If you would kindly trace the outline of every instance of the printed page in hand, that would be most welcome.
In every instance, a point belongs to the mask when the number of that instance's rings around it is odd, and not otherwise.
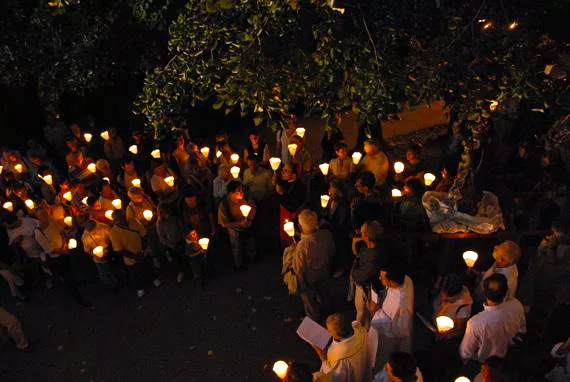
[[[331,336],[326,329],[310,318],[306,316],[301,323],[297,330],[297,334],[304,340],[309,343],[317,347],[322,350],[325,350],[331,339]]]

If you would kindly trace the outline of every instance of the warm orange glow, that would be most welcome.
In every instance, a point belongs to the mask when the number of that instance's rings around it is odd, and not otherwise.
[[[70,191],[68,191],[63,194],[63,198],[68,201],[71,201],[73,197],[72,192]]]
[[[129,152],[130,152],[135,155],[139,154],[138,153],[138,146],[136,145],[131,145],[129,148]]]
[[[405,164],[399,161],[394,163],[394,170],[396,174],[399,174],[403,172],[405,168]]]
[[[240,206],[240,210],[242,214],[246,219],[250,213],[252,209],[252,207],[248,205],[245,204]]]
[[[173,176],[169,176],[165,178],[164,179],[165,183],[170,187],[173,187],[175,182],[175,178]]]
[[[352,155],[352,160],[354,165],[358,165],[362,157],[362,154],[359,152],[354,152]]]
[[[24,203],[25,203],[26,207],[31,210],[33,210],[35,207],[35,203],[30,199],[26,199]]]
[[[207,250],[208,248],[210,239],[208,238],[203,238],[199,239],[198,243],[203,250]]]
[[[91,141],[93,137],[93,135],[89,133],[84,133],[84,138],[87,143],[91,142]]]
[[[64,218],[64,224],[68,226],[69,227],[71,227],[73,224],[73,218],[71,216],[67,216],[65,217]]]
[[[279,167],[281,163],[281,159],[276,157],[273,157],[269,159],[270,167],[271,165],[272,170],[276,171]]]
[[[209,147],[202,147],[200,150],[200,151],[205,158],[207,159],[209,157],[210,149]]]
[[[327,176],[329,171],[329,164],[327,163],[323,163],[319,165],[319,167],[321,171],[324,176]]]
[[[230,172],[232,176],[234,179],[238,179],[239,177],[240,171],[241,171],[240,167],[236,166],[233,166],[230,170]]]
[[[302,127],[298,127],[297,129],[296,127],[296,135],[300,136],[302,138],[304,137],[306,130],[306,129]]]
[[[109,132],[106,130],[104,131],[100,134],[100,135],[103,140],[108,141],[110,138]]]
[[[153,212],[150,210],[144,210],[143,213],[143,217],[146,219],[144,220],[151,221],[153,218]]]

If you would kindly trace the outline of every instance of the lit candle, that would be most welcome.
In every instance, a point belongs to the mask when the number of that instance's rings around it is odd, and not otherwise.
[[[284,231],[291,237],[293,237],[295,233],[295,231],[294,222],[290,221],[286,221],[284,225]]]
[[[321,204],[322,208],[326,208],[329,202],[330,198],[328,195],[321,195],[320,200],[321,200]]]
[[[216,150],[216,158],[219,158],[222,154],[222,152],[218,150],[217,152]]]
[[[82,199],[82,203],[85,205],[88,205],[88,198],[87,196]]]
[[[153,216],[154,216],[151,210],[144,210],[143,212],[143,216],[147,222],[151,221]]]
[[[398,161],[394,163],[394,170],[396,174],[399,174],[403,172],[405,167],[403,163]]]
[[[137,178],[136,178],[131,181],[132,186],[139,188],[141,187],[141,180]]]
[[[35,207],[35,203],[30,199],[26,199],[24,203],[25,203],[26,207],[30,209],[31,210],[33,210]]]
[[[298,146],[296,145],[298,144],[289,144],[288,147],[289,152],[291,156],[295,156],[296,151]]]
[[[517,28],[518,24],[518,22],[516,21],[514,21],[510,23],[508,28],[510,29],[508,30],[513,30]]]
[[[269,159],[270,167],[271,165],[272,170],[276,171],[279,167],[281,163],[281,159],[276,157],[273,157]]]
[[[122,207],[122,203],[121,199],[114,199],[112,202],[113,207],[116,209],[121,209]]]
[[[203,238],[199,239],[198,243],[203,250],[207,250],[208,248],[210,239],[208,238]]]
[[[96,168],[96,164],[94,163],[90,163],[87,167],[88,171],[94,174],[97,170]]]
[[[103,140],[108,141],[110,139],[109,132],[106,130],[102,132],[101,133],[100,135]]]
[[[327,176],[329,171],[329,164],[327,163],[323,163],[319,165],[319,167],[324,176]]]
[[[453,329],[454,327],[454,321],[450,318],[446,316],[439,316],[437,317],[436,318],[436,325],[439,333],[444,333],[449,331]]]
[[[461,376],[456,379],[455,378],[455,382],[471,382],[469,378],[462,376]]]
[[[104,248],[102,246],[98,246],[93,249],[93,254],[94,256],[99,258],[103,257],[104,252]]]
[[[478,258],[478,253],[474,251],[468,250],[470,251],[465,251],[463,254],[463,258],[466,264],[469,268],[472,268],[475,264]]]
[[[402,196],[402,192],[398,189],[394,188],[393,190],[392,188],[391,194],[393,198],[398,198]]]
[[[13,203],[9,201],[8,201],[3,204],[3,208],[10,212],[14,211],[13,210]]]
[[[44,176],[42,177],[44,178],[42,178],[46,184],[50,185],[50,187],[53,183],[53,179],[52,175],[48,174]]]
[[[15,165],[14,168],[17,171],[15,172],[21,173],[23,172],[23,168],[22,164],[19,163]]]
[[[175,178],[173,176],[169,176],[165,178],[164,179],[165,183],[170,187],[172,187],[174,186]]]
[[[304,137],[306,130],[306,129],[302,127],[299,127],[295,129],[296,133],[296,134],[302,138]]]
[[[69,238],[68,245],[68,249],[73,249],[77,248],[77,240],[73,238],[71,238],[70,240]]]
[[[232,164],[237,164],[239,160],[239,154],[235,153],[232,153],[230,157]]]
[[[489,106],[490,111],[495,111],[497,108],[499,104],[499,102],[495,100],[492,100]]]
[[[161,157],[161,153],[159,149],[156,149],[151,152],[151,156],[156,159],[160,159]]]
[[[90,133],[84,133],[83,138],[84,136],[84,138],[87,143],[91,142],[93,135]]]
[[[110,182],[110,178],[108,177],[104,177],[102,178],[105,182],[106,180],[109,184]]]
[[[73,196],[71,191],[68,191],[63,194],[63,198],[68,201],[71,201]]]
[[[107,210],[105,213],[105,217],[110,220],[113,220],[113,210]]]
[[[139,154],[138,153],[138,146],[136,145],[131,145],[129,148],[129,152],[130,152],[135,155]]]
[[[143,216],[145,220],[150,221],[153,219],[153,212],[150,210],[144,210],[143,212]]]
[[[3,167],[1,164],[0,166],[0,175],[1,175],[3,171]]]
[[[354,152],[352,155],[352,160],[354,165],[358,165],[362,157],[362,154],[359,152]]]
[[[435,180],[436,178],[434,174],[430,173],[425,173],[424,176],[424,183],[426,186],[430,186]]]
[[[276,362],[275,362],[272,369],[275,374],[281,379],[283,379],[286,377],[288,370],[288,365],[286,362],[282,361],[278,361]]]
[[[209,147],[202,147],[200,150],[200,151],[205,158],[208,158],[209,157],[210,149]]]
[[[242,214],[245,218],[247,218],[251,211],[252,207],[248,205],[245,204],[240,206],[240,210]]]
[[[237,166],[233,166],[232,168],[231,166],[230,172],[234,179],[238,179],[241,169]]]
[[[71,227],[73,223],[73,218],[71,216],[67,216],[65,217],[64,218],[64,224],[68,226],[69,227]]]

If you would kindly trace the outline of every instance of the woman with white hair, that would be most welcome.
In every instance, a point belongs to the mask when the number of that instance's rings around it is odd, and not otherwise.
[[[480,285],[480,290],[483,291],[482,287],[485,279],[495,273],[501,273],[507,278],[508,286],[507,296],[505,298],[505,302],[515,297],[518,286],[518,269],[516,264],[521,257],[521,251],[518,245],[512,241],[508,240],[494,247],[492,255],[495,261],[491,267],[486,271],[484,273]]]
[[[329,276],[329,266],[331,257],[334,255],[335,249],[334,239],[329,230],[317,230],[318,218],[316,213],[310,210],[306,209],[299,214],[299,223],[301,227],[301,239],[297,242],[292,244],[288,249],[293,252],[292,259],[292,267],[298,281],[298,291],[302,300],[306,315],[316,321],[320,321],[324,317],[323,315],[327,305],[328,293],[325,286]]]

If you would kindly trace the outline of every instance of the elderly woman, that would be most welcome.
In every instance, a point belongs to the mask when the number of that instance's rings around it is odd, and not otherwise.
[[[322,362],[319,372],[314,373],[313,378],[314,381],[350,382],[370,382],[372,377],[371,372],[370,358],[367,353],[366,341],[367,337],[365,330],[358,321],[352,321],[344,314],[336,313],[327,317],[326,322],[326,327],[333,340],[326,351],[314,346],[314,348]]]
[[[518,269],[516,264],[521,257],[521,251],[519,247],[515,242],[508,240],[495,247],[492,255],[495,261],[491,267],[486,271],[483,274],[479,289],[482,291],[484,280],[495,273],[503,274],[506,278],[508,283],[508,291],[504,301],[508,301],[516,296],[518,285]]]

